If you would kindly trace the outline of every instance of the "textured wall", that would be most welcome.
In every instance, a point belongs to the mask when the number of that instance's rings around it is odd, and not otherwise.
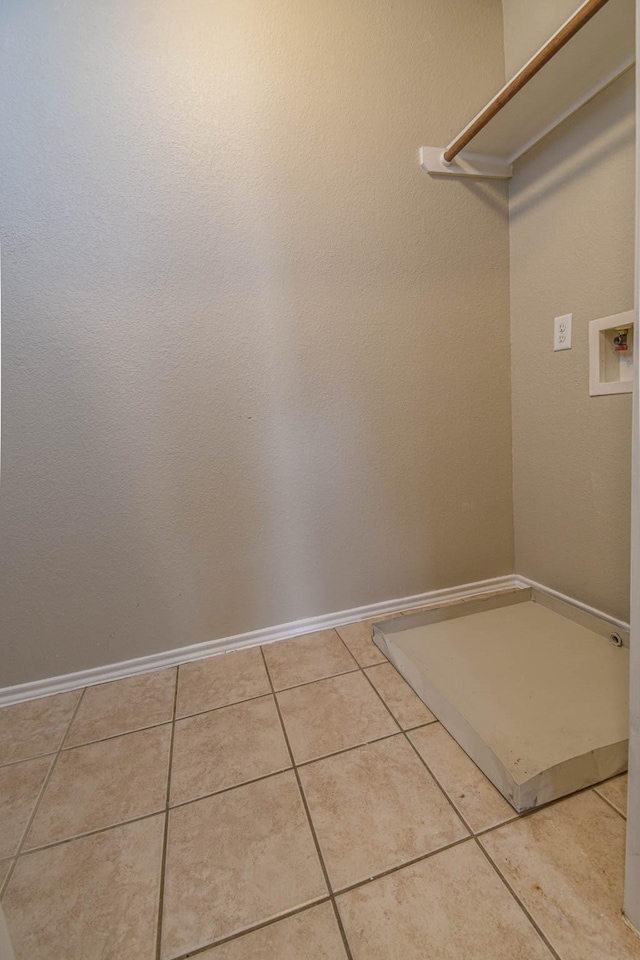
[[[510,185],[510,207],[514,493],[517,572],[627,620],[629,611],[629,560],[631,396],[588,397],[588,321],[634,308],[635,91],[633,74],[627,74],[519,162]],[[534,52],[526,33],[527,13],[535,6],[534,49],[545,39],[538,33],[545,6],[518,0],[505,0],[506,60],[514,69]],[[573,349],[553,354],[553,317],[573,312]],[[549,34],[572,12],[575,2],[559,5],[547,4]]]
[[[325,0],[5,0],[1,7],[3,113],[0,132],[0,210],[3,247],[4,426],[0,526],[0,636],[8,642],[2,658],[2,684],[54,675],[304,617],[510,572],[513,568],[509,393],[507,188],[429,180],[416,163],[420,143],[444,143],[503,82],[502,14],[499,0]]]
[[[504,37],[505,53],[505,70],[507,77],[511,77],[524,63],[528,61],[549,38],[575,11],[584,0],[503,0]]]

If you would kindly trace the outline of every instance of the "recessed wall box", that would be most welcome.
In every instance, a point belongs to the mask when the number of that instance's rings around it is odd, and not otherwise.
[[[632,392],[633,386],[634,318],[634,310],[616,315],[591,321],[589,325],[589,392],[591,396],[597,396]]]

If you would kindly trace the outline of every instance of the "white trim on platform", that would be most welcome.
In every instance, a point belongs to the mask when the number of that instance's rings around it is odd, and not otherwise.
[[[335,613],[304,619],[228,637],[212,640],[159,653],[56,677],[0,688],[0,706],[59,693],[184,663],[222,653],[268,643],[333,627],[443,601],[454,601],[518,586],[515,576],[508,575],[389,601],[376,603]]]
[[[517,575],[508,575],[389,601],[376,603],[330,614],[304,619],[229,637],[221,638],[117,663],[93,668],[57,677],[44,679],[0,689],[0,706],[55,694],[177,665],[219,654],[331,628],[349,623],[444,602],[452,602],[499,591],[524,587],[532,587],[573,605],[618,627],[628,630],[628,624],[534,581]]]
[[[617,627],[627,631],[629,630],[629,623],[618,619],[591,606],[581,601],[575,599],[526,577],[516,575],[514,578],[516,587],[531,587],[567,603],[583,611],[607,622]]]

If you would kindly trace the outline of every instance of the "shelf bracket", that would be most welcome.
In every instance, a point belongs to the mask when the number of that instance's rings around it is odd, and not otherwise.
[[[443,157],[445,148],[422,146],[420,150],[420,163],[423,169],[432,176],[439,177],[459,177],[490,179],[510,179],[514,169],[511,164],[500,158],[467,152],[460,152],[451,163],[447,163]]]

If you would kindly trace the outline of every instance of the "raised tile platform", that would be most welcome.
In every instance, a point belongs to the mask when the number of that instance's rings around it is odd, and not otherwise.
[[[609,638],[614,629],[610,624],[537,591],[528,589],[451,605],[374,624],[372,638],[433,713],[519,813],[626,771],[628,740],[628,637],[622,636],[625,646],[615,647]]]

